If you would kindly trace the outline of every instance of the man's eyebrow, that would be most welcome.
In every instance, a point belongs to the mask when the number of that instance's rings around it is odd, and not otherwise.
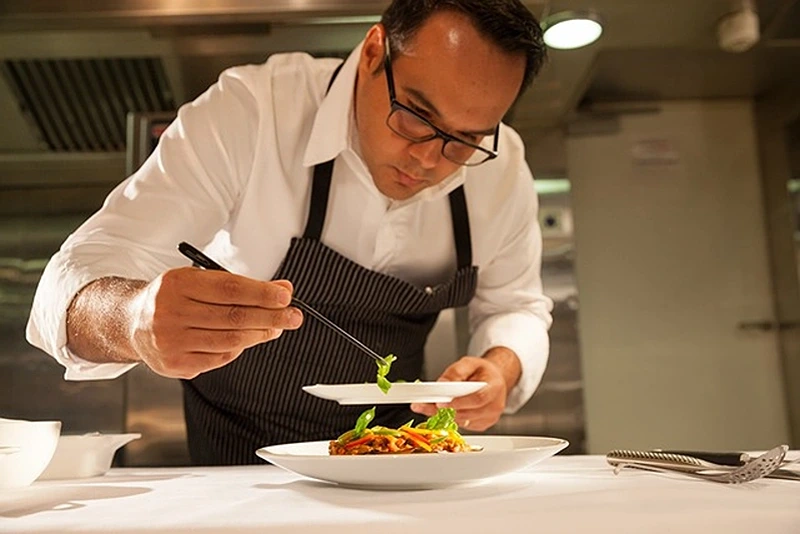
[[[423,93],[413,88],[403,87],[405,91],[426,108],[427,108],[435,115],[441,118],[441,114],[433,104],[427,99]],[[497,128],[496,126],[488,129],[474,131],[466,130],[456,132],[463,135],[486,136],[495,135]]]

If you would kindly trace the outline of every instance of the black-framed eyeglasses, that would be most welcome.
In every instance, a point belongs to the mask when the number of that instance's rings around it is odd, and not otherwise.
[[[441,152],[443,157],[456,164],[468,166],[476,166],[497,157],[499,124],[495,131],[493,137],[493,146],[491,150],[456,137],[440,129],[416,112],[398,101],[396,95],[390,53],[389,41],[388,36],[385,40],[385,51],[384,64],[390,100],[390,111],[386,121],[387,126],[396,134],[415,143],[425,142],[438,138],[443,140]]]

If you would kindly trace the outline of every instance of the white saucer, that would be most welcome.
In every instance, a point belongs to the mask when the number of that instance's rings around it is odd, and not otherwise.
[[[486,386],[487,382],[442,382],[407,382],[393,383],[389,391],[385,394],[375,383],[357,384],[319,384],[311,386],[305,386],[301,388],[308,393],[321,398],[336,401],[342,405],[406,404],[415,402],[426,403],[444,403],[452,401],[454,398],[464,396],[475,392]]]

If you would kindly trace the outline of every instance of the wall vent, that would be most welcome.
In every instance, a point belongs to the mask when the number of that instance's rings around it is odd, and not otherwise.
[[[2,64],[3,75],[17,98],[18,104],[44,145],[54,152],[113,152],[125,150],[127,112],[135,111],[142,112],[175,111],[176,105],[160,58],[151,57],[131,58],[121,58],[4,60]]]

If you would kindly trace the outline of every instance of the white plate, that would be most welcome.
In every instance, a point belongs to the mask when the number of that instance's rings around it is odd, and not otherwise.
[[[471,394],[486,386],[486,382],[408,382],[394,383],[386,394],[375,383],[357,384],[318,384],[301,388],[306,392],[321,398],[336,401],[341,405],[396,404],[402,404],[415,402],[432,403],[443,403],[450,402],[453,398]]]
[[[480,482],[493,477],[525,468],[552,456],[568,446],[568,442],[558,438],[520,436],[465,436],[468,444],[484,446],[481,452],[366,455],[360,456],[329,456],[328,451],[328,441],[321,441],[279,445],[262,448],[255,452],[261,458],[291,472],[314,479],[349,487],[388,490],[409,490],[438,488],[459,484]]]

